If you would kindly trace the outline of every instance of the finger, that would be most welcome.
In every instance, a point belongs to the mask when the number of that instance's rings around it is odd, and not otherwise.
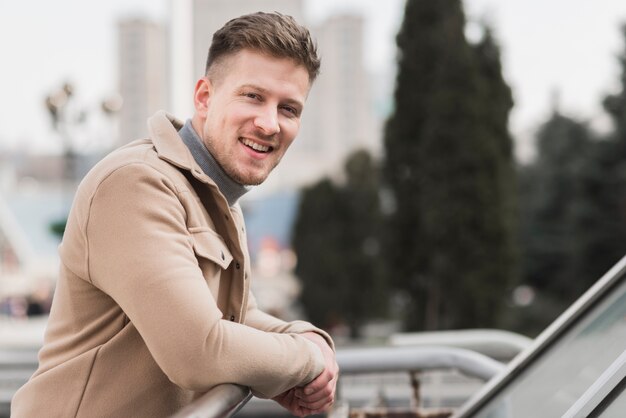
[[[314,413],[310,410],[301,406],[299,406],[290,411],[293,415],[300,417],[305,417]]]
[[[336,388],[334,382],[330,382],[326,387],[319,391],[313,394],[309,395],[300,396],[299,397],[297,393],[296,396],[300,405],[309,409],[316,410],[322,407],[327,403],[334,401]]]
[[[332,406],[334,402],[335,401],[331,401],[316,409],[312,409],[314,410],[309,409],[308,412],[308,414],[313,415],[317,414],[321,414],[329,411]]]
[[[295,396],[295,392],[293,389],[285,392],[279,401],[279,404],[290,412],[294,415],[299,416],[303,416],[297,414],[301,414],[301,408],[299,404],[299,399]]]
[[[296,404],[294,405],[293,405],[289,408],[288,409],[291,414],[298,417],[303,417],[308,415],[309,413],[307,409],[302,407],[302,406]]]
[[[315,411],[323,409],[326,406],[332,404],[333,400],[333,398],[329,396],[328,396],[314,402],[305,402],[301,401],[300,404],[301,407],[311,411]]]
[[[289,391],[285,393],[283,399],[282,399],[284,403],[288,405],[293,403],[295,398],[295,391],[293,390],[289,390]]]
[[[334,392],[334,388],[332,384],[329,383],[326,387],[323,388],[318,391],[308,395],[304,394],[296,394],[296,397],[300,405],[310,404],[333,396]]]
[[[296,394],[302,394],[306,396],[313,394],[322,390],[333,380],[334,376],[326,370],[320,374],[317,378],[310,382],[302,388],[299,388],[296,392]]]
[[[298,398],[309,401],[315,401],[320,399],[323,397],[334,393],[339,375],[330,376],[332,375],[323,373],[320,376],[305,386],[297,389],[295,393]]]

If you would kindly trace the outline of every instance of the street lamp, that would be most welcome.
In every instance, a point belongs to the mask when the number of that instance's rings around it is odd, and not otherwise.
[[[73,131],[86,122],[88,113],[84,108],[78,107],[75,102],[75,87],[67,81],[58,89],[46,96],[44,104],[51,118],[53,129],[58,133],[61,140],[63,155],[63,172],[60,179],[63,188],[67,188],[68,195],[74,191],[78,175],[77,170],[77,144],[73,137]],[[112,121],[113,116],[119,111],[122,105],[122,98],[118,94],[102,100],[99,110]],[[51,228],[56,235],[62,236],[65,228],[66,218],[52,223]]]

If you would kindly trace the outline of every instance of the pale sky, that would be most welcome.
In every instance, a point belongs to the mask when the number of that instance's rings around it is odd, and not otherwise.
[[[57,147],[58,140],[52,133],[49,119],[43,104],[44,97],[67,80],[75,84],[78,98],[83,106],[96,108],[102,99],[116,91],[116,44],[115,23],[119,18],[140,15],[163,21],[168,13],[166,0],[118,0],[96,1],[72,0],[0,0],[0,50],[3,56],[0,71],[0,148],[18,148],[30,150],[48,150]],[[620,69],[616,57],[623,49],[619,27],[626,19],[626,0],[465,0],[465,10],[470,20],[484,18],[491,23],[501,47],[505,77],[513,89],[516,104],[511,119],[511,129],[518,142],[518,152],[526,153],[528,139],[536,128],[548,115],[557,92],[561,109],[567,114],[602,124],[601,99],[608,92],[616,91]],[[312,24],[318,23],[334,12],[355,11],[366,17],[366,67],[371,71],[382,71],[391,66],[395,59],[395,36],[402,18],[404,0],[305,0],[305,13]]]

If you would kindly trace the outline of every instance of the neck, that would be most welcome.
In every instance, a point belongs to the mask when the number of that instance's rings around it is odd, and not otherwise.
[[[208,150],[198,134],[191,120],[188,120],[178,133],[186,144],[195,160],[202,169],[206,175],[210,177],[216,184],[230,206],[234,205],[249,189],[249,188],[233,180],[221,167]]]

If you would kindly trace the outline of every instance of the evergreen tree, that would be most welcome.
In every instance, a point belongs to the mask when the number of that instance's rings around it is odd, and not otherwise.
[[[530,178],[532,182],[528,187],[533,192],[529,197],[528,206],[530,226],[524,240],[528,245],[528,259],[532,261],[527,276],[530,283],[541,288],[551,288],[556,291],[564,291],[568,284],[572,285],[575,281],[571,277],[568,265],[574,255],[578,252],[574,245],[578,245],[576,241],[576,207],[587,199],[583,193],[582,182],[584,175],[583,168],[587,163],[591,149],[589,128],[584,124],[563,116],[556,111],[551,118],[541,129],[538,134],[538,158]]]
[[[504,293],[515,276],[513,242],[512,192],[514,188],[510,137],[506,128],[508,115],[512,102],[510,92],[501,77],[498,50],[489,33],[478,46],[470,46],[464,35],[465,20],[460,0],[409,0],[406,5],[404,21],[397,37],[399,61],[394,113],[386,124],[385,140],[386,158],[384,172],[394,203],[388,226],[388,258],[397,285],[408,297],[406,324],[409,329],[431,329],[496,325],[503,305]]]
[[[579,296],[607,267],[597,268],[597,248],[602,242],[598,234],[604,221],[604,210],[594,195],[605,174],[596,157],[596,143],[587,125],[562,115],[555,111],[551,117],[540,129],[537,136],[537,160],[520,171],[521,231],[521,243],[523,254],[523,281],[537,290],[537,300],[530,317],[519,316],[518,330],[533,333],[543,328]]]
[[[342,320],[339,312],[344,303],[343,296],[340,292],[333,291],[345,273],[341,255],[336,249],[336,243],[342,241],[343,231],[342,219],[344,218],[341,205],[336,205],[340,201],[338,188],[328,179],[324,179],[302,191],[293,230],[292,245],[297,256],[298,260],[295,272],[301,281],[303,286],[300,299],[307,314],[308,319],[326,329],[330,329]]]
[[[500,59],[500,51],[490,29],[486,26],[484,35],[480,42],[473,48],[479,73],[479,94],[476,105],[479,109],[480,139],[486,146],[483,168],[487,176],[481,181],[489,194],[487,205],[483,211],[483,227],[484,237],[482,243],[485,252],[492,260],[485,260],[485,288],[476,290],[484,295],[481,297],[494,307],[482,314],[495,317],[491,320],[483,318],[478,323],[502,327],[508,325],[506,318],[499,316],[508,305],[504,303],[513,285],[519,282],[519,247],[517,238],[518,228],[518,210],[516,169],[512,138],[508,129],[509,114],[513,106],[512,92],[503,77]]]
[[[626,23],[621,28],[624,46],[619,60],[621,67],[620,85],[621,89],[618,93],[606,97],[603,102],[605,110],[609,113],[613,121],[614,131],[610,138],[599,146],[599,155],[600,163],[605,170],[606,175],[598,193],[598,197],[607,209],[606,223],[603,229],[606,245],[604,249],[603,263],[609,264],[606,268],[626,254],[626,249],[626,193]]]
[[[608,137],[601,140],[595,136],[586,124],[566,117],[556,111],[538,132],[538,159],[530,165],[521,169],[520,179],[521,225],[521,244],[523,251],[523,281],[537,289],[537,300],[530,311],[518,316],[518,330],[536,332],[543,328],[587,289],[626,253],[626,217],[623,212],[626,199],[626,49],[620,58],[622,66],[621,91],[604,99],[604,107],[613,120],[614,130]],[[626,41],[626,25],[621,30]]]
[[[367,152],[359,151],[350,156],[345,165],[346,182],[338,187],[326,178],[303,191],[293,234],[293,246],[298,256],[296,273],[303,283],[301,301],[310,319],[329,329],[336,325],[343,324],[349,326],[352,337],[358,337],[361,326],[366,320],[384,316],[387,300],[380,250],[381,217],[377,168]]]

